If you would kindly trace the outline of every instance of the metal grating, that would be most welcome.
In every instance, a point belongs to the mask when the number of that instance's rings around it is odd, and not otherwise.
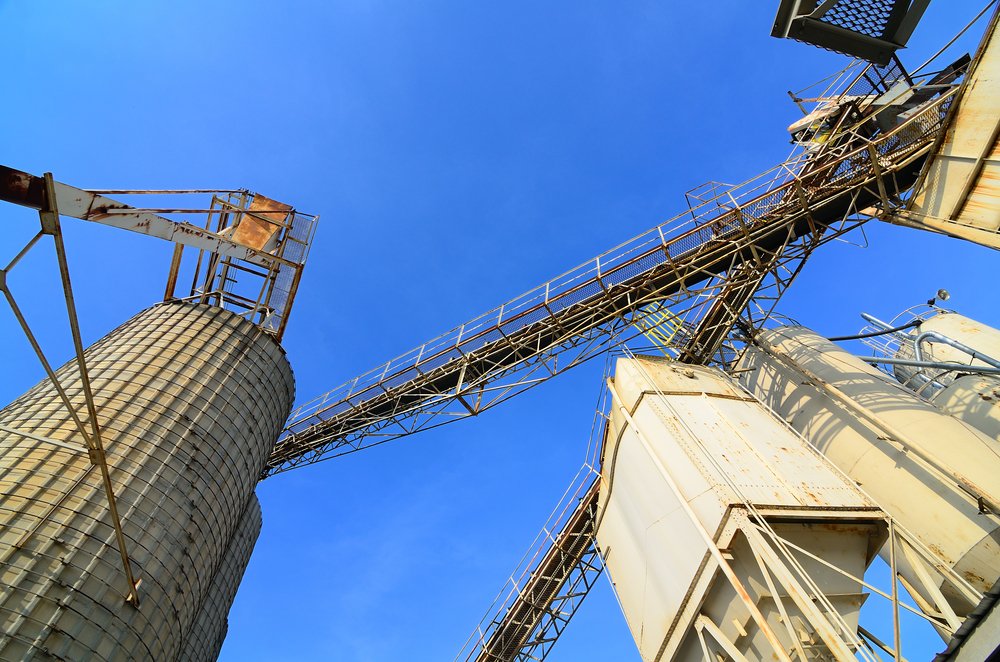
[[[888,64],[897,49],[904,47],[930,0],[801,0],[781,0],[771,35],[776,37],[788,38],[883,65]]]
[[[892,38],[887,29],[891,26],[894,13],[898,12],[899,7],[905,8],[908,3],[897,0],[839,0],[820,20],[824,22],[878,39]]]

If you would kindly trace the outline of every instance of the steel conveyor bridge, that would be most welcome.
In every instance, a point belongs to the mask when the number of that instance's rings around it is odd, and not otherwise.
[[[702,363],[720,359],[720,346],[741,314],[751,326],[763,319],[813,248],[877,215],[889,214],[917,179],[927,154],[940,132],[955,89],[949,90],[889,132],[873,134],[867,124],[838,127],[839,133],[819,150],[797,156],[736,187],[719,187],[673,219],[304,405],[294,411],[263,472],[263,477],[351,452],[464,417],[473,416],[640,333],[635,326],[651,303],[663,304],[692,331],[676,349],[679,360]]]

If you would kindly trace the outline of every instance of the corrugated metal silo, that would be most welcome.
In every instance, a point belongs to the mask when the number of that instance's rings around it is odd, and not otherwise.
[[[19,659],[45,655],[66,659],[176,659],[182,652],[187,634],[194,632],[198,618],[253,495],[262,465],[290,410],[294,393],[293,372],[276,340],[237,315],[213,306],[165,302],[142,312],[87,349],[86,357],[128,550],[139,585],[140,606],[126,604],[127,587],[99,475],[91,464],[81,438],[50,382],[42,382],[0,412],[0,423],[8,428],[80,447],[79,452],[6,432],[0,433],[0,633],[0,659]],[[85,410],[75,363],[60,368],[57,375],[83,417]]]
[[[249,562],[253,549],[262,527],[262,516],[259,500],[253,494],[218,568],[215,573],[211,586],[203,601],[192,628],[185,638],[184,649],[179,659],[185,662],[211,662],[217,659],[228,629],[228,614],[236,595],[240,582]]]

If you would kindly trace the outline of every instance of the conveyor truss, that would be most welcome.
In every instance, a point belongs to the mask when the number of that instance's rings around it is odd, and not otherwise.
[[[932,98],[891,130],[881,132],[871,120],[870,102],[907,76],[894,62],[888,67],[855,65],[850,77],[840,76],[840,92],[815,99],[821,104],[840,104],[857,112],[844,112],[829,139],[736,186],[715,185],[705,194],[688,197],[689,209],[629,241],[299,407],[293,413],[262,474],[266,476],[358,450],[479,413],[644,332],[649,333],[655,314],[683,326],[686,332],[672,334],[668,353],[685,362],[725,363],[734,350],[727,338],[734,324],[756,329],[765,319],[813,249],[874,218],[889,215],[901,207],[943,125],[957,85],[934,90]]]

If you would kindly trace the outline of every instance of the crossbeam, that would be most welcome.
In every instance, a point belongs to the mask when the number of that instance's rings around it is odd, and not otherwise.
[[[603,563],[596,545],[595,530],[600,480],[595,479],[562,529],[531,573],[527,581],[509,608],[488,626],[486,636],[479,642],[467,659],[479,662],[506,662],[544,659],[546,653],[568,623],[577,606],[584,598],[603,570]]]
[[[807,155],[785,162],[504,305],[298,408],[291,417],[265,468],[263,477],[354,451],[478,413],[599,354],[639,333],[633,324],[642,319],[647,305],[660,301],[695,332],[680,349],[691,362],[708,362],[761,282],[792,248],[803,260],[814,247],[838,234],[834,227],[847,217],[897,199],[915,182],[929,150],[942,127],[953,89],[893,130],[869,140],[857,134],[839,146],[822,151],[822,158]]]
[[[59,207],[60,214],[159,238],[207,251],[214,254],[243,260],[264,267],[279,264],[296,267],[296,262],[262,251],[256,250],[220,234],[185,222],[178,222],[159,215],[153,211],[135,208],[97,193],[73,187],[56,181],[47,192],[43,178],[5,166],[0,166],[0,200],[39,210],[47,208],[51,204]],[[187,212],[191,210],[155,210]]]

